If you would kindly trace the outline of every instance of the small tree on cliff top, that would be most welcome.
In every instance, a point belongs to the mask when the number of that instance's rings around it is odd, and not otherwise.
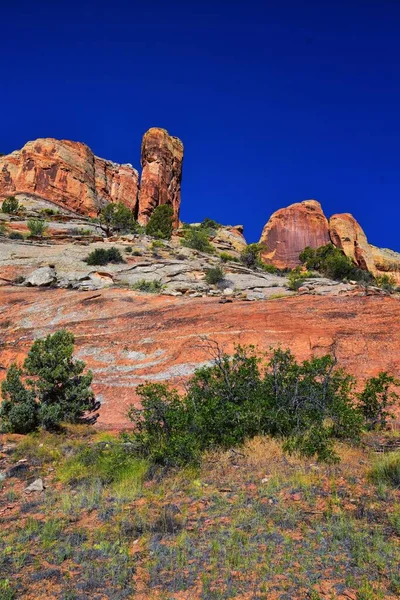
[[[172,206],[168,205],[159,205],[154,211],[146,227],[146,233],[151,236],[161,239],[170,239],[173,231],[173,219],[174,215]]]

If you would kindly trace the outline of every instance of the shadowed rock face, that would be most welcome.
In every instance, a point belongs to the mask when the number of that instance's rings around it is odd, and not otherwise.
[[[179,220],[180,197],[182,173],[183,151],[183,143],[177,138],[169,135],[166,130],[159,128],[151,128],[143,137],[141,156],[142,172],[140,188],[138,220],[140,224],[146,225],[153,211],[157,206],[167,204],[172,205],[174,212],[174,225],[178,228]]]
[[[2,341],[0,352],[0,379],[4,378],[8,367],[14,361],[21,363],[34,340],[65,327],[76,335],[76,355],[94,371],[94,389],[101,404],[99,426],[124,428],[128,423],[126,414],[129,404],[136,402],[135,389],[139,383],[166,381],[179,386],[198,366],[207,364],[211,357],[201,336],[217,341],[230,353],[236,344],[254,344],[264,351],[276,346],[290,347],[299,360],[309,358],[312,354],[323,355],[335,349],[339,364],[362,380],[385,369],[400,377],[400,355],[397,347],[400,337],[399,300],[393,297],[320,297],[304,296],[268,301],[221,304],[214,298],[176,298],[164,296],[140,296],[127,289],[106,289],[95,293],[56,289],[49,289],[44,292],[34,288],[0,287],[0,326]]]
[[[25,194],[48,200],[62,207],[80,214],[95,216],[102,207],[110,202],[121,202],[133,210],[137,211],[138,185],[138,172],[130,165],[121,165],[96,157],[87,145],[82,143],[48,138],[29,142],[20,150],[0,158],[0,198],[18,194]]]
[[[279,268],[293,268],[300,264],[299,255],[306,246],[317,248],[330,242],[328,222],[322,210],[320,203],[314,200],[307,200],[279,210],[273,214],[263,229],[260,242],[265,248],[260,255],[264,262],[272,264]]]

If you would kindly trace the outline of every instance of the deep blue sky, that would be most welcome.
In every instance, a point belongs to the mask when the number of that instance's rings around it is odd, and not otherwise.
[[[243,223],[248,241],[258,240],[262,227],[274,210],[305,198],[318,198],[328,216],[336,212],[352,212],[363,226],[371,242],[400,251],[400,6],[399,0],[315,1],[285,0],[263,1],[245,0],[125,1],[24,0],[4,3],[1,10],[1,112],[0,151],[7,153],[38,137],[52,137],[84,141],[100,156],[139,167],[141,135],[151,126],[161,126],[182,139],[185,145],[182,220],[196,221],[208,216],[225,223]]]

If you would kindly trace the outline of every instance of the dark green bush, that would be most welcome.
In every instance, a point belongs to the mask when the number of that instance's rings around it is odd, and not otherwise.
[[[124,260],[119,250],[114,247],[108,249],[102,248],[97,248],[90,253],[86,259],[86,263],[89,265],[105,265],[109,263],[123,263]]]
[[[395,386],[400,386],[400,381],[390,375],[386,372],[381,372],[377,377],[373,377],[367,380],[364,389],[359,395],[359,403],[366,425],[368,429],[384,429],[387,427],[388,419],[392,417],[391,409],[398,400],[399,396],[392,388]]]
[[[262,247],[262,245],[258,243],[253,243],[247,245],[245,249],[241,252],[240,259],[243,265],[249,268],[253,268],[259,265],[260,258],[260,254]]]
[[[334,462],[338,460],[333,443],[338,439],[357,443],[366,420],[359,406],[359,399],[354,390],[355,380],[342,369],[337,367],[335,359],[329,355],[298,363],[289,350],[274,350],[267,365],[263,365],[253,348],[237,347],[233,356],[229,356],[216,347],[213,365],[198,369],[187,385],[186,392],[183,397],[163,384],[147,384],[137,389],[144,410],[131,409],[130,416],[137,430],[136,441],[143,455],[157,462],[168,465],[197,461],[204,450],[217,447],[230,448],[256,435],[268,434],[282,439],[286,450],[308,456],[316,455],[319,460]]]
[[[19,232],[15,231],[11,231],[9,235],[9,239],[20,240],[24,240],[24,235]]]
[[[201,229],[191,228],[193,229],[186,229],[184,235],[184,239],[180,241],[183,246],[191,248],[201,252],[208,253],[215,253],[214,247],[210,244],[207,232]]]
[[[57,429],[62,422],[77,423],[83,421],[85,413],[94,412],[98,407],[91,389],[92,375],[90,371],[84,374],[85,364],[81,361],[73,359],[74,336],[66,330],[62,330],[34,342],[21,370],[14,363],[10,368],[2,385],[3,402],[1,406],[0,415],[4,428],[10,431],[24,433],[32,431],[39,426],[49,429]]]
[[[157,280],[148,280],[142,279],[131,285],[133,290],[136,290],[148,293],[160,293],[163,288],[161,281]]]
[[[6,378],[3,382],[1,388],[3,401],[0,408],[0,418],[5,430],[16,433],[25,434],[35,430],[38,426],[39,422],[39,406],[36,400],[35,393],[30,389],[25,386],[22,380],[23,371],[14,363],[9,368]]]
[[[12,214],[17,214],[20,207],[19,205],[19,201],[14,197],[8,197],[3,201],[2,206],[2,211],[3,213]]]
[[[226,252],[222,252],[219,254],[219,258],[220,258],[222,262],[239,262],[239,259],[235,256],[233,256]]]
[[[204,280],[210,285],[212,285],[220,283],[224,278],[224,273],[220,266],[215,266],[217,267],[213,267],[206,270]]]
[[[305,265],[308,270],[315,270],[327,277],[336,280],[344,280],[342,279],[361,281],[368,283],[374,281],[371,274],[358,268],[349,257],[346,256],[343,251],[336,247],[331,243],[316,249],[307,246],[300,254],[299,257],[301,263]]]
[[[156,207],[152,214],[146,227],[146,234],[159,239],[170,239],[172,235],[174,214],[172,206],[168,205],[161,205]]]
[[[127,206],[120,202],[116,203],[110,203],[102,209],[99,215],[99,224],[108,237],[115,232],[122,233],[138,233],[143,230],[135,220],[132,211]]]

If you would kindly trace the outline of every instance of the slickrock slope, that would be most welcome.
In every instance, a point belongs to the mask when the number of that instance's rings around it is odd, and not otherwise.
[[[220,304],[216,298],[194,298],[139,295],[133,291],[113,288],[96,292],[77,292],[72,290],[2,287],[0,291],[0,327],[2,344],[0,348],[0,379],[13,360],[22,361],[33,340],[64,327],[76,334],[77,354],[94,370],[94,388],[102,404],[99,425],[119,428],[128,424],[125,416],[128,405],[135,400],[135,386],[146,381],[169,381],[178,385],[200,365],[211,359],[200,336],[219,341],[229,352],[236,343],[253,343],[265,350],[272,346],[290,347],[299,359],[335,350],[339,363],[361,379],[386,369],[400,376],[400,302],[397,298],[359,297],[316,297],[306,296],[255,302],[235,301],[229,304]]]
[[[310,246],[314,248],[327,244],[330,240],[328,222],[322,210],[320,203],[314,200],[308,200],[293,204],[286,208],[280,209],[273,214],[262,231],[260,242],[265,248],[261,255],[263,261],[274,265],[279,268],[295,268],[299,263],[299,255],[306,246]]]
[[[387,274],[393,278],[394,278],[398,285],[400,286],[400,253],[394,251],[389,249],[384,248],[380,248],[370,245],[371,250],[373,258],[375,269],[376,274]]]
[[[175,227],[179,226],[180,192],[181,188],[183,153],[183,145],[180,139],[169,135],[165,129],[157,128],[150,128],[143,137],[141,155],[142,174],[140,188],[138,222],[144,226],[148,221],[154,209],[160,205],[168,204],[173,206]]]
[[[48,138],[29,142],[20,150],[0,158],[0,199],[12,195],[24,194],[46,200],[77,213],[95,217],[100,209],[109,202],[122,202],[133,210],[137,210],[138,184],[138,172],[129,164],[121,165],[96,157],[87,145],[82,143]]]

